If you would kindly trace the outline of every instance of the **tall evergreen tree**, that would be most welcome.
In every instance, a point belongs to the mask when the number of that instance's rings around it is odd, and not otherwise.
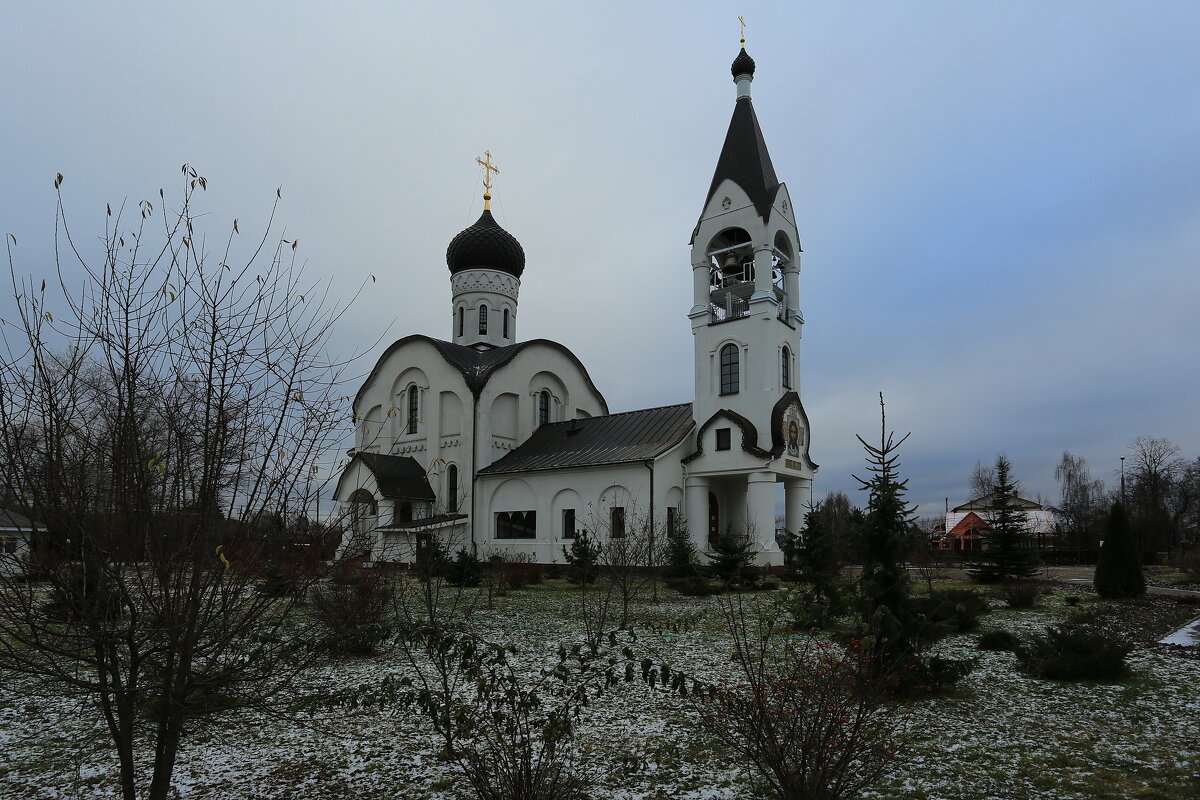
[[[1011,464],[1005,456],[999,455],[995,467],[996,483],[992,489],[988,523],[991,530],[986,539],[987,549],[982,554],[980,561],[968,570],[971,577],[983,583],[990,583],[1003,580],[1030,579],[1037,574],[1037,557],[1034,551],[1024,546],[1028,531],[1025,516],[1014,504],[1019,485],[1011,476]]]
[[[838,571],[838,561],[832,529],[832,521],[826,507],[819,503],[810,509],[805,518],[805,526],[795,546],[795,564],[802,578],[812,583],[819,592],[827,595],[832,593]]]
[[[1094,580],[1094,588],[1102,598],[1119,598],[1138,597],[1145,593],[1145,581],[1136,541],[1131,529],[1129,518],[1124,505],[1120,502],[1115,502],[1108,516],[1105,538],[1099,554]]]
[[[908,481],[899,479],[898,449],[911,434],[906,434],[897,442],[894,433],[886,430],[886,415],[881,392],[881,438],[878,446],[867,443],[861,436],[856,436],[867,452],[868,480],[853,476],[860,484],[860,489],[869,493],[866,515],[862,528],[863,568],[861,583],[861,591],[868,620],[881,609],[896,615],[908,604],[908,579],[902,563],[908,540],[909,531],[915,520],[915,509],[904,498]]]

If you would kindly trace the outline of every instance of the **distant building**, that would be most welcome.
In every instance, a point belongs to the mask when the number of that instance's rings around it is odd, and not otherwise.
[[[955,552],[968,552],[986,549],[986,540],[991,531],[990,522],[996,505],[994,492],[957,506],[946,514],[944,524],[933,538],[934,545],[939,550]],[[1047,549],[1054,546],[1055,521],[1053,510],[1031,500],[1013,494],[1005,503],[1021,513],[1025,520],[1026,538],[1019,546],[1031,549]]]
[[[0,509],[0,578],[16,577],[23,574],[33,546],[33,538],[36,532],[45,530],[44,526],[16,512]]]

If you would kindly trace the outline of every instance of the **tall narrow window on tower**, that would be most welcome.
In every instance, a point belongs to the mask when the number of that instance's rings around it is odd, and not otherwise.
[[[791,355],[790,348],[785,345],[782,349],[781,362],[782,384],[783,388],[787,389],[791,388],[791,384],[790,375],[791,375],[790,364]]]
[[[550,423],[550,413],[551,397],[549,391],[543,389],[538,396],[538,426]]]
[[[488,309],[486,304],[480,304],[478,315],[479,325],[479,335],[487,335],[488,313]]]
[[[418,387],[414,385],[409,387],[408,394],[407,434],[416,434],[419,415],[419,400]]]
[[[457,335],[461,338],[464,334],[464,328],[465,314],[463,306],[459,306],[457,313]]]
[[[721,382],[720,391],[722,395],[739,393],[740,375],[739,353],[737,345],[730,343],[721,348],[720,355],[720,378]]]
[[[508,311],[507,307],[504,311],[504,338],[507,339],[508,337]]]

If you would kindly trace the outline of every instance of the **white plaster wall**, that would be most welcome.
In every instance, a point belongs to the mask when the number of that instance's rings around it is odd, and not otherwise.
[[[533,554],[538,563],[564,563],[562,548],[571,543],[562,537],[561,511],[565,508],[575,508],[578,528],[607,535],[612,505],[624,505],[628,525],[643,523],[651,516],[650,469],[641,462],[631,464],[506,475],[480,476],[478,518],[486,528],[476,527],[476,541],[486,550]],[[678,447],[654,462],[654,517],[656,530],[665,531],[666,506],[672,497],[682,515],[682,471],[679,464]],[[537,511],[537,539],[495,539],[495,514],[502,511]]]

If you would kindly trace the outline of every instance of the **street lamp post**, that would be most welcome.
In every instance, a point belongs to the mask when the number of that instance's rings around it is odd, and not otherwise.
[[[1121,475],[1120,479],[1121,483],[1121,501],[1123,505],[1126,503],[1126,489],[1124,469],[1124,464],[1125,456],[1120,456],[1120,471]]]

